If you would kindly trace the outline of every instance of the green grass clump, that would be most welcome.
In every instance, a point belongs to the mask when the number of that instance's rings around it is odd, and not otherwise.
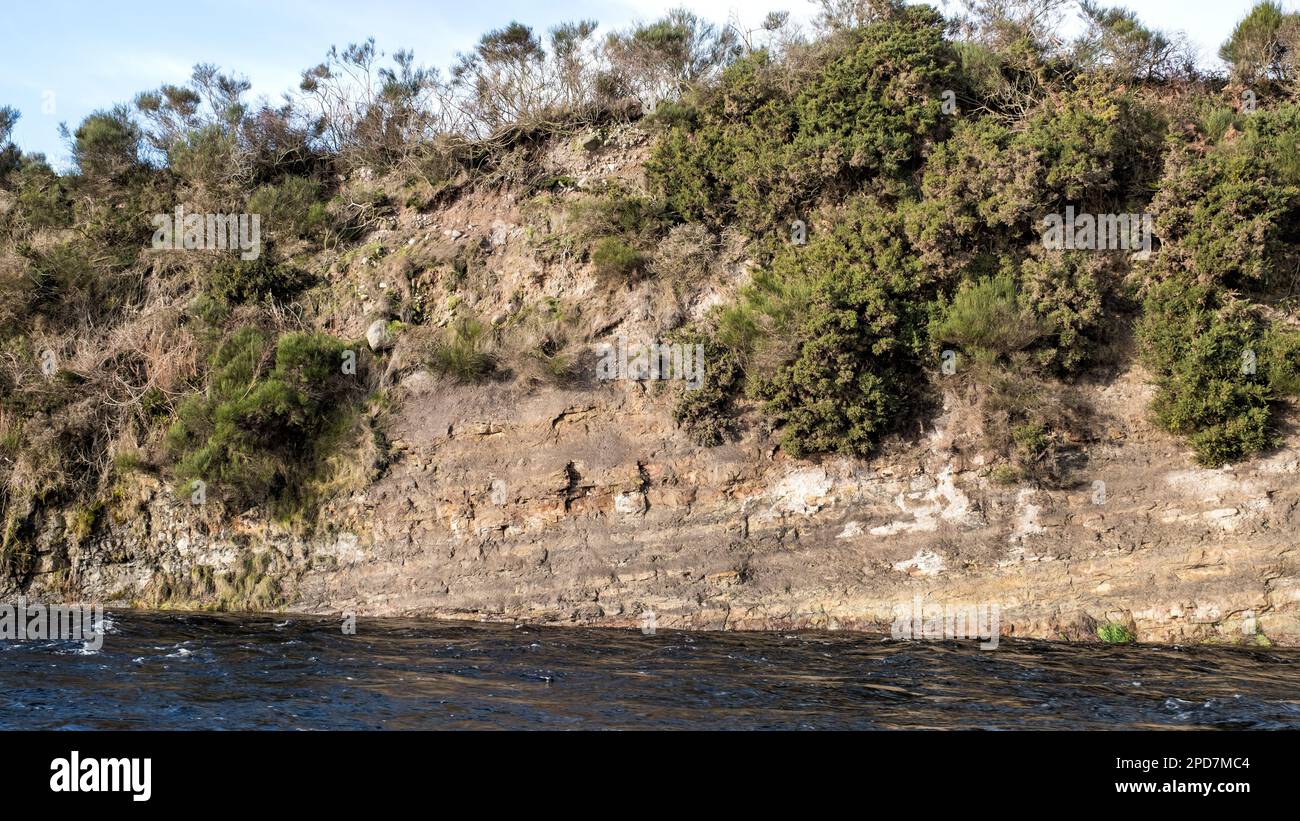
[[[1107,622],[1098,626],[1097,635],[1102,642],[1108,644],[1129,644],[1136,642],[1136,635],[1124,625],[1113,622]]]
[[[620,237],[606,237],[598,242],[592,250],[591,258],[599,274],[608,279],[625,280],[636,274],[645,264],[644,256]]]
[[[1045,324],[1022,298],[1016,280],[1008,274],[981,278],[960,289],[930,332],[936,343],[952,343],[972,354],[977,359],[996,359],[1024,349],[1045,335]]]
[[[429,364],[436,371],[466,383],[482,381],[494,375],[498,367],[498,360],[495,349],[495,343],[490,326],[474,318],[462,318],[453,322],[433,345],[429,358]]]

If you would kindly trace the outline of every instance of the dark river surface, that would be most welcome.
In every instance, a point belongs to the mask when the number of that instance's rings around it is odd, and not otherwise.
[[[230,616],[126,611],[111,614],[101,650],[93,651],[77,641],[0,642],[0,729],[591,729],[624,728],[804,729],[1300,728],[1300,652],[1293,650],[1051,644],[1003,639],[996,650],[981,651],[975,642],[899,642],[853,633],[690,633],[522,626],[395,619],[359,619],[355,635],[343,635],[338,621],[304,616]]]

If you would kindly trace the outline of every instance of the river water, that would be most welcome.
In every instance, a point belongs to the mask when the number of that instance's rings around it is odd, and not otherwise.
[[[559,628],[397,619],[359,619],[355,635],[344,635],[337,620],[296,616],[242,616],[125,611],[111,614],[101,649],[66,641],[0,642],[0,729],[430,729],[457,728],[554,729],[638,728],[789,729],[958,728],[1009,729],[1090,728],[1300,728],[1300,650],[1079,645],[1003,640],[995,650],[983,651],[974,642],[898,642],[852,633],[691,633]]]

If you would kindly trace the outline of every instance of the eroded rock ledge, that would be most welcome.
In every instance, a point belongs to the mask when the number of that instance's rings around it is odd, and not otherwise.
[[[719,448],[698,449],[674,428],[665,403],[635,383],[584,391],[523,393],[505,386],[459,387],[412,380],[398,421],[395,462],[380,481],[325,511],[329,530],[301,539],[255,519],[216,523],[160,483],[142,484],[134,514],[115,521],[95,541],[72,548],[70,571],[38,575],[31,591],[51,597],[150,606],[209,607],[231,602],[293,610],[637,627],[648,610],[662,629],[889,629],[895,606],[912,602],[999,605],[1004,636],[1094,640],[1098,621],[1126,623],[1142,641],[1300,644],[1300,569],[1295,552],[1300,451],[1296,443],[1253,464],[1214,470],[1194,469],[1180,443],[1145,424],[1140,374],[1096,392],[1113,410],[1111,431],[1090,449],[1074,483],[1063,489],[997,484],[940,425],[872,460],[786,458],[761,431]],[[62,536],[52,521],[45,542]]]

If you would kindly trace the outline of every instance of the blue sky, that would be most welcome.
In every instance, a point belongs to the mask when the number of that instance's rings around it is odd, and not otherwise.
[[[769,9],[784,9],[805,20],[814,12],[810,0],[679,0],[554,0],[542,3],[519,0],[424,0],[187,0],[179,2],[80,0],[17,3],[5,10],[7,34],[0,56],[0,105],[16,106],[23,115],[13,137],[23,150],[45,152],[58,166],[65,163],[68,151],[56,132],[61,121],[73,127],[92,110],[131,100],[138,91],[187,80],[194,63],[211,62],[250,78],[254,95],[278,99],[281,92],[296,86],[301,70],[320,61],[328,47],[373,37],[384,52],[412,48],[420,62],[446,66],[457,51],[470,47],[480,34],[516,19],[541,30],[563,20],[594,18],[606,29],[654,18],[672,6],[684,5],[705,17],[723,23],[735,14],[751,26]],[[1185,31],[1209,62],[1235,22],[1249,10],[1255,0],[1130,0],[1125,4],[1156,28]],[[1294,10],[1300,0],[1283,0],[1283,5]]]

